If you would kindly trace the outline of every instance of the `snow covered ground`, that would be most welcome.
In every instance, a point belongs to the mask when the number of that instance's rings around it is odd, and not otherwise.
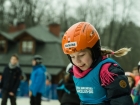
[[[30,105],[29,102],[30,102],[29,98],[17,98],[17,105]],[[59,100],[51,100],[49,101],[42,101],[42,105],[59,105],[61,104],[57,101]],[[7,105],[11,105],[10,102],[9,98],[7,104]],[[0,104],[1,102],[1,97],[0,99]]]

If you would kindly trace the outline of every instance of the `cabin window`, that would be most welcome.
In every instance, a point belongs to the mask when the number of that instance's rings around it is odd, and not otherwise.
[[[22,53],[33,53],[34,45],[34,41],[22,41]]]

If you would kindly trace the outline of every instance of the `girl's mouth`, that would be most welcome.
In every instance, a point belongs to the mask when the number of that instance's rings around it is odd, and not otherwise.
[[[85,64],[81,65],[83,66],[78,66],[81,68],[85,66]]]

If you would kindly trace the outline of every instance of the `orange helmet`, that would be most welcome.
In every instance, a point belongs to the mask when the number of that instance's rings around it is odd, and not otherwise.
[[[71,54],[78,51],[82,50],[86,48],[92,48],[100,38],[97,31],[96,30],[90,23],[86,22],[79,22],[75,24],[68,29],[65,33],[62,39],[62,48],[64,53],[67,54]]]

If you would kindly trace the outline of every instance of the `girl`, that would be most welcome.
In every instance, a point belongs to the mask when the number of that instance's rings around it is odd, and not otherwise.
[[[90,23],[86,22],[80,22],[75,24],[68,29],[64,35],[62,39],[62,44],[63,52],[68,55],[69,58],[72,64],[74,65],[72,70],[68,71],[73,74],[73,77],[77,92],[81,101],[81,105],[133,105],[132,99],[130,95],[130,89],[127,78],[124,73],[124,71],[117,62],[110,58],[108,58],[108,55],[112,54],[118,57],[128,54],[126,53],[131,50],[127,48],[123,48],[117,51],[113,52],[112,50],[106,49],[102,49],[100,45],[100,38],[96,30]]]

